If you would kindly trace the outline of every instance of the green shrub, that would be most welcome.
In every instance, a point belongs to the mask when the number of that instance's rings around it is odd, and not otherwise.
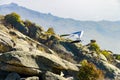
[[[93,51],[99,51],[100,49],[100,48],[97,43],[90,43],[90,45],[89,49]]]
[[[114,57],[118,60],[120,60],[120,55],[116,55],[116,57]]]
[[[41,37],[42,37],[43,34],[41,32],[45,31],[44,30],[41,26],[37,25],[36,24],[31,22],[32,21],[26,20],[23,22],[26,28],[27,26],[28,29],[28,35],[27,33],[28,36],[37,40]]]
[[[79,80],[104,80],[104,76],[102,71],[96,68],[96,66],[92,63],[88,63],[87,60],[84,60],[80,63],[82,64],[82,68],[81,66],[78,74],[78,76]]]
[[[100,52],[107,58],[107,60],[111,62],[113,59],[112,54],[111,56],[111,52],[110,54],[107,50],[104,50]]]
[[[46,33],[49,34],[55,34],[54,30],[51,26],[47,31]]]
[[[27,27],[24,26],[26,25],[24,25],[22,20],[21,19],[19,15],[13,12],[14,13],[8,14],[6,15],[4,19],[6,23],[6,24],[10,24],[11,26],[24,34],[27,34],[27,29],[28,31]]]
[[[13,12],[14,13],[8,14],[6,15],[5,18],[6,23],[8,23],[14,26],[15,26],[19,23],[21,22],[20,16],[17,14]]]

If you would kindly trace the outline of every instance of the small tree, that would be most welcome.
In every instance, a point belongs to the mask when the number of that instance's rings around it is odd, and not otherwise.
[[[22,21],[20,17],[17,13],[13,12],[14,13],[8,14],[6,15],[4,19],[6,20],[4,21],[8,24],[11,24],[14,28],[25,34],[27,34],[27,29],[28,31],[27,26],[26,28]]]
[[[7,14],[5,17],[5,21],[10,24],[14,26],[15,26],[19,23],[21,22],[20,16],[16,13],[14,12],[10,14]]]
[[[87,60],[84,60],[81,62],[82,66],[80,69],[78,74],[79,80],[103,80],[104,78],[104,76],[101,70],[97,69],[95,65],[92,63],[88,63]]]
[[[55,34],[54,30],[51,26],[47,31],[46,33],[51,34]]]
[[[90,42],[88,49],[92,51],[96,51],[99,55],[100,51],[100,48],[98,44],[97,44],[95,40],[91,40],[91,44]]]

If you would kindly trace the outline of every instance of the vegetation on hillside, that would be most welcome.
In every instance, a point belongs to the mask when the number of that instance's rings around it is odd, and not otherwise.
[[[120,54],[114,54],[115,59],[120,60]]]
[[[104,80],[104,76],[102,71],[101,70],[96,68],[96,66],[92,63],[88,63],[88,61],[86,60],[84,60],[80,63],[82,64],[82,68],[81,66],[80,69],[78,73],[79,80]]]
[[[98,44],[97,44],[95,40],[91,40],[91,41],[88,48],[90,49],[88,50],[95,51],[99,54],[100,50],[100,48]]]
[[[51,27],[47,29],[49,30],[46,31],[47,34],[55,34],[55,32],[53,28]]]
[[[14,12],[6,15],[5,14],[5,18],[4,19],[7,25],[8,24],[10,26],[11,26],[16,29],[20,31],[21,32],[26,34],[27,33],[27,29],[24,25],[21,19],[20,15],[18,15],[18,14]]]
[[[12,26],[16,26],[17,24],[21,22],[21,17],[17,14],[14,12],[10,14],[7,14],[5,17],[6,24],[7,23],[8,23],[12,25]]]
[[[114,58],[111,52],[110,52],[106,50],[102,50],[101,53],[106,57],[109,62],[111,62],[115,59]]]

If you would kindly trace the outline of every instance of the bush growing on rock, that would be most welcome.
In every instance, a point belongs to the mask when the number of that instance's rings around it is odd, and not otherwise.
[[[47,31],[46,33],[49,34],[55,34],[54,30],[51,26]]]
[[[14,13],[8,14],[5,16],[5,21],[10,24],[14,26],[18,25],[17,24],[21,22],[20,16],[17,14],[13,12]]]
[[[38,40],[40,37],[41,36],[42,36],[41,32],[44,31],[42,27],[37,25],[36,24],[31,22],[32,21],[26,20],[23,22],[24,24],[28,29],[28,34],[26,34],[30,37]]]
[[[90,41],[92,42],[90,43],[88,49],[92,51],[97,51],[95,52],[100,53],[100,48],[98,44],[94,41]]]
[[[95,65],[92,63],[88,63],[87,60],[84,60],[80,63],[82,64],[82,68],[81,66],[78,74],[79,80],[103,80],[104,78],[103,72],[101,70],[97,69]]]
[[[118,55],[115,55],[115,59],[120,60],[120,55],[116,54]]]
[[[16,13],[14,12],[10,14],[7,14],[4,19],[7,25],[8,24],[9,24],[13,27],[21,32],[26,34],[27,33],[27,29],[24,25],[22,19],[21,21],[21,17]]]
[[[106,50],[104,50],[100,52],[107,58],[107,60],[111,62],[113,60],[113,56]]]

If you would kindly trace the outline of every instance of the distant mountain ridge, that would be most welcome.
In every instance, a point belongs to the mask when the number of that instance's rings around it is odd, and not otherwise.
[[[32,10],[26,8],[18,5],[14,3],[12,3],[10,4],[0,5],[0,14],[4,15],[9,13],[14,12],[18,13],[23,19],[27,19],[40,25],[44,27],[44,28],[53,27],[57,33],[61,34],[66,33],[71,33],[75,31],[85,30],[84,31],[84,35],[82,39],[84,40],[83,43],[89,43],[87,42],[91,39],[96,39],[98,42],[103,48],[104,49],[109,49],[116,53],[120,53],[120,48],[119,50],[120,44],[120,40],[119,42],[120,36],[119,38],[120,30],[120,21],[103,21],[105,20],[101,21],[82,21],[66,18],[62,18],[55,16],[51,15],[53,14],[47,13],[49,14],[42,13]]]

